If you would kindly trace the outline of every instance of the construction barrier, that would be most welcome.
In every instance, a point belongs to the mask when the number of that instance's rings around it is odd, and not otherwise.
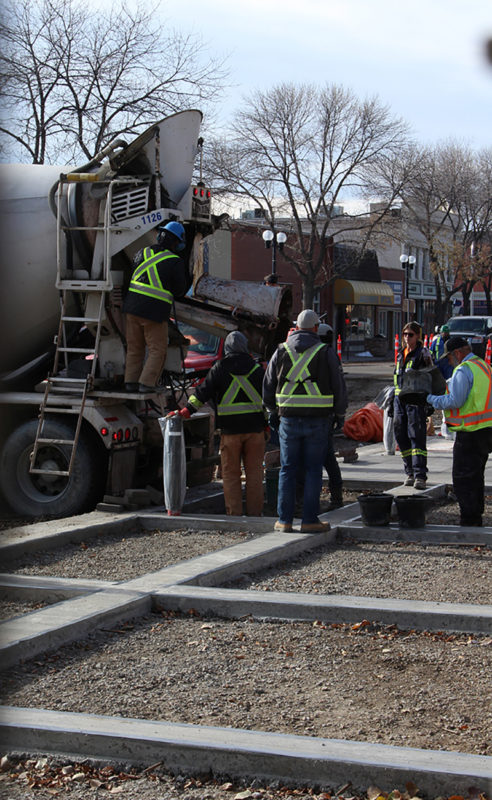
[[[342,359],[342,348],[341,335],[339,334],[337,338],[337,354],[340,361],[341,363]]]
[[[378,407],[375,402],[371,402],[355,413],[345,422],[343,429],[344,435],[357,441],[366,442],[379,442],[383,441],[384,414],[383,409]]]

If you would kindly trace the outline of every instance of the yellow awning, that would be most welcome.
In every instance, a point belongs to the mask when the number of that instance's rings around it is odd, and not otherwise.
[[[335,280],[334,287],[334,303],[342,305],[382,305],[389,306],[394,304],[394,296],[393,291],[389,285],[385,283],[378,283],[366,281],[352,281],[339,278]]]

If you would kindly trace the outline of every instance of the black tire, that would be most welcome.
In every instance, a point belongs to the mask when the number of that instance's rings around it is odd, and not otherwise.
[[[94,466],[99,462],[90,444],[81,432],[77,447],[75,460],[70,477],[29,473],[29,460],[35,441],[38,420],[31,420],[18,427],[7,439],[3,448],[0,460],[0,486],[5,499],[14,511],[25,517],[63,517],[81,513],[93,508],[99,488],[99,472]],[[38,453],[37,464],[44,464],[54,469],[67,470],[71,449],[68,445],[52,444],[41,445]],[[73,430],[69,425],[53,420],[46,420],[42,438],[65,439],[73,439]]]

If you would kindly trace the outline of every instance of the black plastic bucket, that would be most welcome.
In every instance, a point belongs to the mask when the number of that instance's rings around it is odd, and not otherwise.
[[[395,496],[395,500],[398,518],[400,527],[409,528],[421,528],[425,526],[426,522],[426,509],[431,499],[427,496],[409,495]]]
[[[385,526],[389,524],[391,515],[391,510],[393,498],[391,494],[384,493],[376,494],[360,495],[358,499],[363,523],[368,526]]]

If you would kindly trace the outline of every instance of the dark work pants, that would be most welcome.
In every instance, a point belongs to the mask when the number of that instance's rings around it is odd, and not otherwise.
[[[480,525],[484,508],[484,472],[489,453],[492,452],[492,426],[471,432],[457,431],[453,451],[453,486],[460,508],[461,524]]]
[[[324,468],[328,474],[329,484],[329,490],[339,489],[342,487],[343,483],[341,472],[335,453],[334,449],[332,432],[330,431],[328,438],[325,458],[324,463]]]
[[[426,479],[427,471],[426,427],[427,423],[425,406],[403,404],[397,395],[395,396],[394,405],[394,434],[402,456],[406,475]]]

